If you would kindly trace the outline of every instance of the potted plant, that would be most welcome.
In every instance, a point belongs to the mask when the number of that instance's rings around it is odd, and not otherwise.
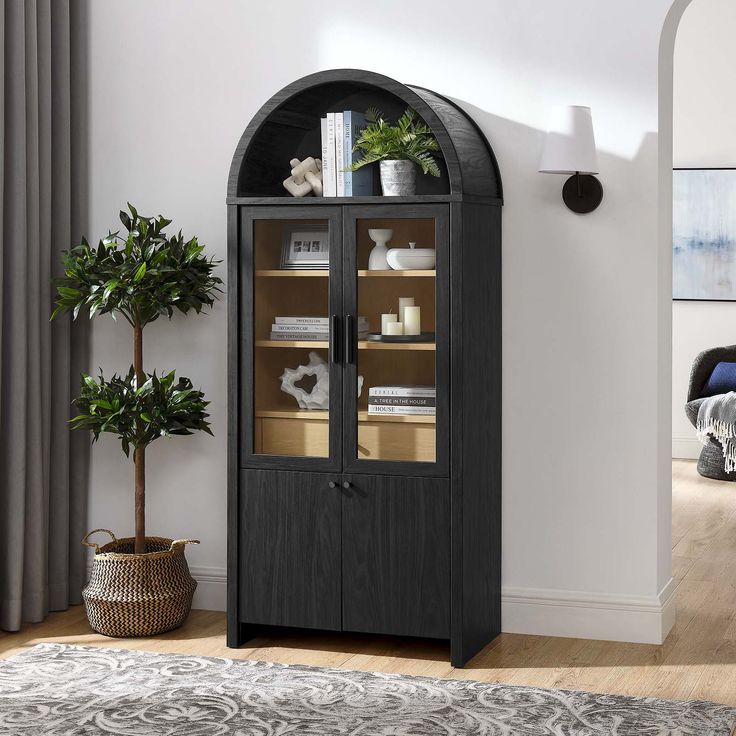
[[[101,633],[114,636],[136,636],[159,633],[179,626],[188,615],[196,583],[190,575],[184,556],[184,545],[191,540],[175,540],[145,535],[145,458],[147,446],[160,437],[210,431],[204,396],[187,378],[170,373],[145,373],[143,366],[143,328],[163,315],[171,318],[175,311],[186,313],[212,306],[222,280],[213,274],[216,263],[204,256],[196,237],[185,240],[181,233],[169,237],[164,231],[171,221],[161,216],[144,218],[128,203],[129,212],[121,211],[119,216],[127,234],[110,233],[94,248],[86,241],[64,253],[64,276],[55,280],[57,299],[52,318],[69,311],[75,320],[86,309],[90,318],[106,313],[126,320],[133,329],[133,364],[126,373],[110,377],[81,375],[81,393],[74,403],[79,413],[71,421],[72,428],[91,430],[95,442],[103,432],[117,434],[126,457],[132,452],[134,466],[135,538],[113,539],[102,548],[88,541],[92,532],[82,541],[96,550],[90,582],[83,592],[90,624]]]
[[[354,146],[354,151],[362,151],[363,157],[348,167],[352,172],[376,161],[380,162],[380,174],[382,193],[387,196],[402,196],[415,194],[416,189],[416,166],[420,167],[423,173],[436,177],[440,177],[440,170],[434,156],[439,154],[439,144],[428,126],[421,120],[413,109],[408,108],[393,127],[388,123],[381,112],[373,108],[366,111],[365,117],[368,124],[358,138]]]

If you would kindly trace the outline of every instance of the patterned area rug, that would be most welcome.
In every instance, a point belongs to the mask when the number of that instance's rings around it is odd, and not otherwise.
[[[603,734],[610,736],[730,736],[736,721],[736,708],[704,702],[678,702],[490,684],[465,680],[445,680],[180,655],[168,655],[43,643],[18,656],[0,662],[0,735],[5,736],[86,736],[110,734],[117,736],[327,736],[469,736],[589,736]]]

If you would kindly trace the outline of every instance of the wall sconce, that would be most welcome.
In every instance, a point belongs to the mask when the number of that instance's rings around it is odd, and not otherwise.
[[[595,210],[602,201],[603,193],[602,185],[594,175],[598,173],[598,163],[590,108],[582,106],[558,106],[553,109],[544,148],[539,167],[539,173],[572,174],[563,186],[562,199],[570,210],[579,214],[586,214]]]

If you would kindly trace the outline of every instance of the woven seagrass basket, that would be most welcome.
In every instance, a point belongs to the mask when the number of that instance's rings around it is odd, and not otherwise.
[[[87,586],[82,593],[89,622],[94,630],[104,635],[114,637],[138,637],[158,634],[180,627],[188,616],[197,584],[191,575],[184,554],[185,545],[191,543],[199,544],[198,540],[174,540],[158,537],[146,537],[146,554],[134,554],[135,538],[117,538],[110,530],[96,529],[86,535],[81,543],[95,550],[91,576]],[[113,540],[101,547],[88,539],[97,532],[106,532]]]

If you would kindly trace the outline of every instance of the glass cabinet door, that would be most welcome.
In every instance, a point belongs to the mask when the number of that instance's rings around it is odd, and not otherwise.
[[[242,223],[245,274],[242,281],[248,293],[243,295],[244,402],[243,415],[246,460],[249,465],[265,467],[339,469],[341,412],[341,370],[338,343],[341,307],[341,289],[340,214],[337,208],[313,206],[290,206],[249,211]]]
[[[345,403],[347,407],[344,450],[346,471],[441,475],[447,473],[449,449],[448,424],[449,402],[448,205],[425,205],[413,206],[348,207],[344,219],[344,287],[346,338]]]

